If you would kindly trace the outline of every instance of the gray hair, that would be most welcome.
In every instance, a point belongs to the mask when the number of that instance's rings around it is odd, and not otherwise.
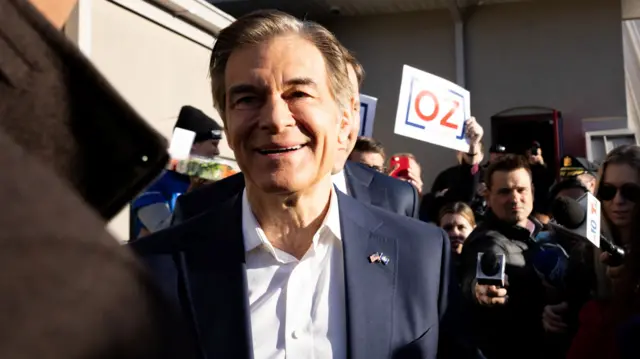
[[[349,79],[345,55],[346,51],[333,34],[323,26],[311,21],[302,21],[288,14],[275,10],[260,10],[241,17],[221,31],[213,48],[209,66],[214,104],[226,125],[225,107],[226,97],[225,70],[231,53],[242,46],[258,44],[275,37],[291,34],[296,34],[314,44],[321,52],[325,61],[330,91],[338,106],[344,110],[350,109],[349,103],[353,93]]]

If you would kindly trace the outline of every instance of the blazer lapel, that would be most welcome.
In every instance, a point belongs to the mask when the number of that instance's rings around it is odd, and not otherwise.
[[[236,195],[224,204],[219,206],[214,210],[194,219],[188,238],[183,239],[192,243],[182,254],[179,263],[184,285],[181,301],[189,304],[185,310],[190,311],[190,318],[195,330],[203,358],[228,358],[251,359],[253,355],[245,262],[245,255],[242,231],[241,196]]]
[[[378,357],[390,357],[390,343],[392,335],[392,317],[391,313],[395,288],[395,275],[397,263],[397,254],[395,240],[375,235],[375,231],[381,224],[369,211],[355,200],[339,193],[339,201],[344,253],[348,335],[348,351],[350,359],[364,359]],[[377,253],[383,253],[390,260],[386,265],[380,262],[370,262],[369,257]]]

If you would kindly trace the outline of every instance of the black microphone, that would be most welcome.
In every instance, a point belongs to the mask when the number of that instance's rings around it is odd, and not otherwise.
[[[558,196],[552,204],[552,215],[558,225],[572,234],[578,236],[582,239],[586,239],[588,230],[586,220],[587,217],[586,210],[580,203],[573,199],[565,196]],[[624,249],[616,245],[610,240],[600,234],[600,248],[611,256],[609,263],[610,266],[617,266],[623,263],[625,253]]]

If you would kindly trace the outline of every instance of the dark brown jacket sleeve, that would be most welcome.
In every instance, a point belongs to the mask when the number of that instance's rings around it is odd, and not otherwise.
[[[189,358],[189,354],[184,350],[183,329],[132,254],[105,231],[103,222],[79,197],[69,186],[43,165],[30,157],[0,131],[0,201],[3,209],[0,215],[0,320],[0,358],[58,358],[62,359],[91,358]]]

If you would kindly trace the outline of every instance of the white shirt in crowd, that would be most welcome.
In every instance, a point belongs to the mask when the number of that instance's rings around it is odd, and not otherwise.
[[[344,359],[347,355],[346,305],[345,300],[344,263],[338,203],[335,191],[332,187],[328,212],[320,228],[314,236],[310,249],[300,260],[272,246],[257,221],[250,207],[245,190],[242,201],[242,221],[246,258],[249,302],[254,355],[255,359],[313,358],[318,359]]]

